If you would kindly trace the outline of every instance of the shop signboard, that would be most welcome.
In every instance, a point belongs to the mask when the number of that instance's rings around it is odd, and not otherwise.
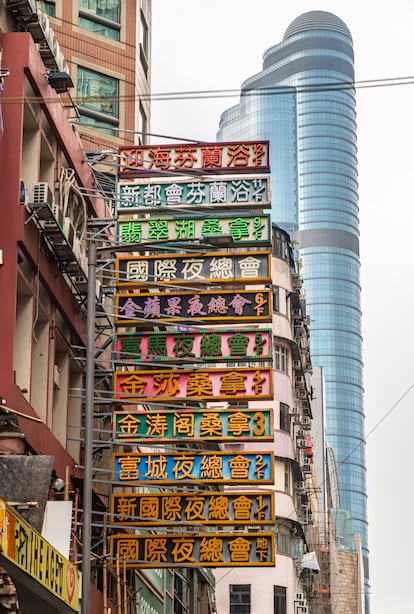
[[[239,176],[230,177],[188,177],[184,178],[180,177],[137,179],[133,182],[119,184],[117,211],[118,215],[137,213],[160,212],[168,214],[169,210],[176,215],[189,211],[203,211],[210,216],[212,211],[233,211],[238,215],[244,210],[258,210],[271,209],[269,176]],[[240,234],[237,230],[238,224],[233,223],[230,227],[236,230],[236,237]],[[180,233],[185,234],[184,229]],[[156,228],[157,224],[152,227]]]
[[[194,441],[228,441],[272,441],[274,436],[273,427],[273,411],[269,409],[238,408],[230,409],[200,409],[187,407],[176,412],[166,409],[137,410],[133,412],[123,411],[113,411],[113,440],[118,443],[141,443],[152,442],[161,438],[163,442]]]
[[[273,398],[272,373],[272,367],[242,367],[235,369],[228,368],[210,369],[154,370],[114,371],[114,395],[116,399],[126,399],[139,401],[147,403],[161,401],[182,401],[186,399],[194,400],[217,401],[269,400]]]
[[[118,176],[121,180],[125,177],[146,177],[163,174],[168,175],[202,174],[257,173],[270,172],[269,141],[234,141],[232,142],[197,143],[123,146],[118,149]]]
[[[110,563],[115,566],[117,560],[123,562],[127,569],[136,569],[148,567],[170,567],[175,566],[198,567],[240,567],[245,566],[254,567],[275,566],[275,535],[271,532],[239,533],[220,533],[214,534],[210,533],[190,534],[173,534],[113,535],[110,539]]]
[[[190,286],[195,285],[234,284],[263,284],[271,281],[271,252],[262,250],[251,252],[215,252],[168,254],[141,256],[121,256],[116,259],[116,286],[121,287],[144,287],[165,285],[172,286],[177,284]]]
[[[242,484],[273,484],[274,474],[274,457],[272,452],[248,452],[194,451],[190,450],[185,452],[141,453],[115,453],[112,457],[113,464],[112,479],[115,484],[134,484],[147,483],[151,485],[161,485],[182,483],[201,484],[230,484],[234,486]]]
[[[274,525],[274,493],[259,490],[233,493],[226,491],[185,492],[142,494],[131,493],[113,494],[111,500],[111,524],[128,527],[139,526],[156,526],[199,525],[221,526],[226,525],[245,526]]]
[[[155,320],[170,323],[181,323],[189,325],[220,322],[270,322],[272,318],[272,296],[269,288],[259,290],[242,290],[238,292],[234,290],[206,291],[170,291],[161,293],[141,292],[117,293],[116,298],[116,324],[121,325],[137,325],[138,321],[142,326],[147,320],[149,325],[153,325]]]
[[[4,501],[0,499],[0,554],[24,572],[75,612],[79,610],[79,576],[77,568],[49,543],[26,521],[12,508],[6,505]]]
[[[117,242],[124,246],[129,244],[133,245],[148,244],[160,242],[177,241],[182,242],[200,240],[201,244],[225,236],[231,237],[234,246],[245,246],[252,245],[261,247],[270,245],[271,239],[271,222],[269,214],[260,214],[254,215],[249,213],[228,215],[221,213],[209,214],[205,212],[202,216],[196,213],[187,216],[161,217],[156,217],[137,219],[120,219],[117,223]],[[125,212],[122,206],[122,198],[117,213],[133,213],[127,205],[134,205],[134,198],[126,199],[126,186],[121,187],[121,194],[125,195]],[[131,192],[136,186],[132,183]],[[141,199],[138,194],[138,204]]]
[[[262,361],[270,361],[272,357],[272,330],[267,328],[219,329],[187,329],[183,327],[178,327],[173,331],[161,331],[121,333],[116,336],[114,343],[114,361],[121,364],[129,364],[147,362],[183,362],[187,363],[195,362]]]

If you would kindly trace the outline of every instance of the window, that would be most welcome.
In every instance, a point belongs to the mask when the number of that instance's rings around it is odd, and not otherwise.
[[[120,26],[120,0],[80,0],[79,25],[83,28],[95,33],[114,40],[119,40]]]
[[[116,132],[109,127],[119,125],[118,114],[118,102],[119,84],[118,80],[103,74],[101,74],[78,66],[77,83],[77,94],[79,102],[79,110],[81,117],[81,124],[86,124],[101,129],[110,135]]]
[[[184,614],[187,612],[186,601],[186,580],[180,573],[176,572],[174,574],[174,614]]]
[[[41,10],[47,15],[52,17],[56,16],[56,11],[55,0],[44,0],[42,4],[42,8]]]
[[[288,371],[288,352],[287,348],[276,343],[274,349],[275,357],[274,355],[275,365],[275,369],[287,373]]]
[[[143,144],[147,143],[146,142],[147,124],[147,118],[142,103],[139,104],[138,125],[138,129],[140,141]]]
[[[288,404],[280,403],[279,410],[279,417],[280,427],[279,425],[280,430],[290,433],[290,421],[289,408]]]
[[[272,287],[273,303],[273,312],[275,312],[275,313],[280,311],[279,298],[279,287],[273,285]]]
[[[288,527],[284,525],[277,525],[276,538],[276,551],[286,553],[290,555],[291,553],[291,540],[290,531]]]
[[[290,467],[288,463],[284,463],[284,490],[288,493],[290,493],[290,482],[291,484],[290,475]]]
[[[251,585],[247,584],[241,585],[229,585],[230,609],[230,614],[251,614]]]
[[[144,15],[141,10],[140,21],[140,61],[146,77],[148,76],[149,62],[148,53],[149,45],[148,26]]]
[[[274,614],[286,614],[287,611],[286,606],[286,587],[274,586]]]

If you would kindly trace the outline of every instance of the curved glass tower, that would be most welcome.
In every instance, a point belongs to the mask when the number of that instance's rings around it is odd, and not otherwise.
[[[360,533],[364,559],[366,587],[368,588],[368,561],[365,457],[361,334],[359,237],[356,128],[353,41],[346,24],[332,13],[313,11],[300,16],[287,27],[283,41],[264,52],[263,70],[242,83],[240,103],[221,114],[218,141],[250,139],[269,139],[271,144],[272,218],[298,241],[308,310],[311,321],[311,348],[312,364],[323,367],[326,386],[326,440],[336,455],[341,507],[351,512],[354,533]]]

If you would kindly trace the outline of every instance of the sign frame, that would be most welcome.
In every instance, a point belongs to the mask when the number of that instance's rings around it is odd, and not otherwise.
[[[174,324],[179,322],[193,327],[199,323],[218,322],[238,323],[243,322],[271,322],[273,317],[272,304],[272,293],[270,289],[264,288],[259,290],[244,290],[196,291],[192,292],[186,291],[151,293],[140,292],[116,293],[116,324],[124,326],[141,324],[148,321],[148,326],[153,325],[154,321]],[[230,305],[240,296],[242,301],[246,301],[241,309]],[[244,311],[256,310],[256,314],[250,314],[244,315]],[[232,301],[226,306],[226,297],[232,297]],[[210,299],[206,306],[200,301]],[[181,308],[186,309],[185,315],[181,315]],[[209,307],[214,301],[214,312]],[[149,303],[151,307],[146,313],[146,307]],[[250,309],[248,305],[254,305],[254,301],[257,305]],[[199,303],[194,310],[194,302]],[[126,315],[122,316],[122,311],[126,311]],[[171,300],[176,302],[171,307]],[[230,306],[233,313],[228,313]],[[182,301],[187,301],[183,306]]]
[[[114,398],[118,400],[134,400],[145,403],[154,402],[180,402],[184,400],[220,402],[247,400],[273,400],[273,370],[271,366],[260,367],[245,367],[213,369],[182,369],[178,370],[168,369],[121,371],[114,371],[113,375],[114,383]],[[123,389],[121,389],[123,380],[125,380]],[[126,384],[131,390],[125,389]]]
[[[270,193],[271,187],[269,175],[259,175],[253,176],[243,175],[223,176],[209,176],[199,177],[139,178],[127,183],[119,182],[117,215],[155,212],[172,213],[191,211],[226,212],[234,210],[234,215],[246,210],[250,211],[255,209],[259,212],[271,209],[271,202]],[[244,193],[239,195],[240,187],[244,187]],[[172,191],[174,196],[168,196]]]
[[[122,146],[118,147],[118,177],[147,177],[164,173],[181,175],[185,173],[200,172],[204,174],[255,173],[270,173],[270,145],[268,140],[258,140],[252,141],[244,140],[227,142],[161,144]]]
[[[200,286],[223,284],[268,284],[271,280],[272,255],[270,250],[258,250],[238,252],[207,252],[197,251],[192,253],[162,254],[133,256],[129,255],[119,256],[115,259],[116,287],[123,288],[135,288],[153,286],[177,285]]]
[[[148,567],[172,567],[176,566],[185,567],[264,567],[275,566],[276,555],[275,550],[275,536],[274,532],[234,533],[225,533],[220,532],[216,535],[210,533],[192,534],[123,534],[110,536],[110,562],[112,566],[116,566],[116,560],[121,560],[127,569],[136,569]],[[226,555],[231,548],[230,544],[235,545],[235,554],[239,559],[246,555],[239,552],[241,545],[251,542],[251,547],[256,541],[256,547],[261,544],[266,545],[266,552],[269,556],[269,560],[263,561],[221,560],[214,560],[219,554],[214,555],[212,560],[196,560],[189,556],[188,547],[181,550],[182,560],[172,561],[167,559],[171,557],[174,543],[176,555],[180,552],[179,544],[189,544],[193,539],[196,547],[200,554],[204,544],[210,542],[216,546],[220,540],[224,540]],[[125,553],[119,557],[119,542],[122,546],[122,539],[131,552],[131,544],[136,544],[135,549],[138,554],[144,549],[157,556],[158,560],[154,561],[149,561],[139,558],[135,560],[124,558]],[[154,542],[154,547],[144,547],[146,542]],[[140,546],[142,541],[144,546]]]
[[[116,239],[118,244],[123,246],[130,245],[138,245],[157,240],[174,242],[186,240],[205,239],[219,237],[223,235],[231,235],[233,240],[233,246],[257,246],[266,247],[271,245],[271,217],[269,213],[247,213],[227,215],[219,212],[215,215],[210,215],[177,216],[149,218],[129,219],[128,213],[134,212],[127,209],[125,218],[118,219],[116,223]],[[231,226],[231,222],[235,222],[239,220],[237,233]],[[123,209],[118,209],[119,214],[124,215]],[[130,240],[122,239],[126,235]],[[241,221],[245,222],[242,228]]]
[[[111,497],[111,525],[129,527],[155,526],[172,526],[176,527],[178,523],[189,526],[199,525],[222,526],[230,525],[239,526],[265,526],[274,524],[275,508],[275,492],[262,490],[237,492],[223,491],[194,491],[167,493],[113,493]],[[128,515],[117,512],[117,501],[124,512],[133,512]],[[191,519],[187,518],[191,514],[195,516]],[[213,518],[208,516],[211,510]],[[148,514],[147,520],[144,514]]]
[[[207,441],[223,441],[227,442],[242,441],[274,441],[273,410],[270,408],[247,408],[215,409],[210,407],[206,409],[192,408],[179,409],[179,411],[157,409],[128,411],[114,411],[112,429],[113,441],[117,443],[151,443],[160,439],[164,442],[190,441],[194,442]],[[123,426],[126,430],[125,434],[121,433]],[[146,428],[146,432],[140,432],[142,427]],[[228,433],[232,430],[233,434]]]
[[[111,476],[114,487],[126,484],[145,485],[149,486],[187,484],[229,484],[235,486],[247,484],[274,484],[274,452],[252,451],[229,452],[202,450],[189,450],[184,453],[180,452],[146,453],[113,453],[112,458],[112,471]],[[206,477],[191,474],[195,471],[207,473]],[[126,473],[124,480],[121,475],[121,471]],[[142,460],[145,466],[144,470],[140,465]],[[151,470],[153,474],[146,479]],[[222,466],[218,460],[222,459]],[[146,467],[149,470],[143,473]]]
[[[192,362],[242,362],[246,361],[265,362],[271,362],[273,356],[272,337],[272,328],[254,328],[210,329],[178,327],[176,331],[169,330],[163,331],[144,331],[119,333],[115,336],[114,347],[114,362],[123,365],[140,364],[153,361],[166,362],[173,361],[177,363],[182,361],[188,364]],[[230,348],[229,341],[234,336],[242,335],[249,339],[246,349],[247,354],[238,353]],[[258,343],[264,355],[253,353]],[[208,335],[208,347],[203,349],[203,340]],[[221,338],[218,346],[217,334]],[[149,346],[154,342],[154,347]]]

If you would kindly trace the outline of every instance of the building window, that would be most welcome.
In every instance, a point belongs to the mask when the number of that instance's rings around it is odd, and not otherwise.
[[[282,371],[286,373],[288,372],[288,352],[287,348],[278,344],[275,344],[274,349],[274,354],[275,370]]]
[[[286,553],[290,555],[291,553],[291,542],[290,531],[288,527],[284,525],[277,525],[276,540],[276,551]]]
[[[286,606],[286,587],[274,586],[274,614],[286,614],[287,611]]]
[[[279,294],[280,290],[279,287],[273,285],[272,287],[273,303],[273,312],[275,312],[275,313],[280,311],[280,305]]]
[[[182,575],[175,571],[174,578],[174,614],[184,614],[187,612],[186,601],[186,579]]]
[[[251,585],[247,584],[243,584],[241,585],[229,585],[230,609],[230,614],[251,614]]]
[[[280,403],[279,408],[279,417],[280,427],[279,425],[280,430],[290,433],[290,422],[291,424],[288,405],[284,403]]]
[[[148,124],[146,115],[142,104],[140,102],[139,106],[138,121],[138,130],[139,134],[138,135],[140,139],[142,144],[146,144],[146,136]]]
[[[41,10],[47,15],[51,17],[57,16],[56,15],[56,4],[55,0],[43,0]]]
[[[114,40],[119,40],[120,26],[120,0],[80,0],[79,21],[79,25],[83,28],[95,33]]]
[[[145,16],[141,10],[140,19],[140,61],[146,77],[147,76],[149,67],[149,32],[148,25],[146,21]]]
[[[81,116],[81,125],[87,124],[100,129],[109,134],[115,134],[115,130],[110,128],[119,126],[118,111],[118,102],[119,84],[118,80],[103,74],[101,74],[78,66],[77,81],[78,109]]]
[[[288,463],[284,463],[284,488],[285,492],[290,493],[290,482],[291,484],[290,475],[290,467]]]

